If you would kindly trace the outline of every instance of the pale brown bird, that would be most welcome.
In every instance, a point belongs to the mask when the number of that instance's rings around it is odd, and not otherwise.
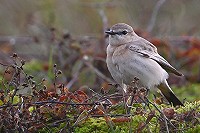
[[[107,48],[107,58],[106,60],[108,68],[111,74],[114,79],[119,85],[123,86],[123,84],[129,84],[133,81],[135,77],[139,78],[139,83],[138,83],[140,87],[146,87],[148,90],[154,87],[158,87],[170,104],[171,102],[174,106],[181,105],[183,106],[182,102],[176,97],[172,90],[169,86],[166,80],[169,76],[167,72],[171,72],[179,76],[183,75],[179,72],[172,66],[161,56],[158,54],[157,49],[153,44],[143,38],[138,36],[134,31],[132,27],[124,23],[119,23],[112,26],[110,30],[105,32],[109,35],[109,44]]]

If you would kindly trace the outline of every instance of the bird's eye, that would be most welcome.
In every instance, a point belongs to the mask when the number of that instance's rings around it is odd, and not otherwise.
[[[122,34],[125,35],[128,33],[125,29],[123,32],[122,30]]]

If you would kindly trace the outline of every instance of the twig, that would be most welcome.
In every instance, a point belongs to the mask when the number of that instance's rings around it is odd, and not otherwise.
[[[103,26],[103,32],[107,30],[108,26],[108,20],[104,10],[102,6],[101,6],[99,10],[98,11],[99,14],[102,20]]]
[[[87,115],[79,120],[78,120],[82,114],[82,113],[86,113],[84,112],[82,112],[79,116],[76,121],[73,125],[73,128],[75,126],[82,121],[88,118],[91,113],[96,109],[96,106],[93,106],[92,109],[90,109],[87,113]]]
[[[80,69],[83,67],[83,63],[81,62],[79,69],[77,71],[73,76],[73,77],[68,83],[65,87],[69,89],[70,89],[72,85],[76,82],[80,73]]]
[[[86,66],[87,66],[91,69],[99,76],[106,81],[112,83],[110,82],[115,82],[113,80],[107,77],[96,68],[90,63],[85,61],[84,62]]]
[[[57,104],[70,105],[75,106],[88,105],[92,105],[90,106],[95,105],[100,105],[102,104],[98,102],[90,103],[72,103],[66,102],[52,101],[42,101],[40,102],[31,103],[29,104],[35,105],[48,104],[48,103],[51,104]],[[111,105],[106,103],[102,105],[108,106],[106,105]]]
[[[65,87],[65,88],[70,89],[75,82],[77,81],[79,73],[79,71],[77,71],[73,76],[73,77],[68,83]]]
[[[0,62],[0,65],[4,66],[8,66],[10,65],[4,64]]]
[[[89,110],[86,116],[81,119],[78,121],[78,119],[82,113],[85,113],[83,112],[81,113],[77,119],[77,120],[74,124],[74,126],[81,121],[82,121],[88,118],[91,113],[100,105],[101,105],[104,110],[105,113],[106,112],[104,108],[105,106],[112,105],[110,102],[110,104],[106,104],[99,101],[103,101],[100,99],[102,98],[107,94],[101,95],[99,94],[97,93],[91,89],[89,88],[96,96],[98,94],[98,96],[100,96],[96,103],[99,103],[97,104],[92,104],[95,106],[91,107],[93,108]],[[106,114],[104,113],[104,117]],[[108,99],[107,99],[105,100],[110,100]]]
[[[167,133],[169,133],[169,128],[167,122],[169,122],[169,124],[173,126],[175,128],[176,128],[168,119],[165,115],[157,106],[147,99],[149,103],[153,105],[159,112],[164,118],[165,125],[166,127]]]
[[[151,18],[148,25],[147,30],[149,32],[151,32],[155,25],[157,14],[158,16],[158,12],[159,10],[166,0],[158,0],[153,10]]]
[[[100,94],[96,92],[92,89],[88,87],[88,89],[94,93],[95,94],[99,96],[102,96]]]
[[[86,105],[91,106],[96,105],[100,105],[102,104],[98,102],[90,103],[72,103],[66,102],[52,101],[42,101],[40,102],[26,103],[28,105],[37,105],[52,104],[60,104],[64,105],[79,106]],[[19,103],[17,104],[8,104],[0,106],[0,110],[2,108],[6,108],[12,106],[10,105],[15,106],[20,106],[22,104],[26,104],[24,103]],[[104,103],[103,105],[107,106],[112,104]]]
[[[165,118],[160,118],[163,119],[164,119],[165,124],[167,129],[167,131],[169,131],[168,127],[167,122],[174,128],[176,128],[168,119],[162,111],[154,104],[150,101],[149,100],[148,98],[145,99],[149,102],[148,103],[142,98],[138,95],[139,98],[147,105],[150,103],[151,104],[157,109],[155,110],[159,110],[157,111]],[[151,109],[148,105],[147,107],[151,110]]]
[[[0,43],[3,42],[10,42],[8,44],[14,45],[19,44],[19,45],[22,44],[33,44],[30,42],[34,42],[34,41],[33,37],[29,36],[0,36]]]

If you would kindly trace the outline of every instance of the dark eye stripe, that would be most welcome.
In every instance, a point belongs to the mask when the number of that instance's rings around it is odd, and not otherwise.
[[[129,32],[125,31],[121,31],[123,32],[116,32],[116,34],[121,35],[125,35]]]
[[[125,29],[123,32],[122,30],[122,34],[125,35],[128,33]]]

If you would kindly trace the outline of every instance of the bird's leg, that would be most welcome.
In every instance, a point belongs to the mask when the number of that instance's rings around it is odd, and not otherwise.
[[[135,94],[131,93],[132,95],[128,98],[131,100],[129,105],[128,103],[127,105],[128,107],[127,114],[131,114],[130,113],[134,100],[134,95]]]
[[[146,105],[148,102],[148,98],[147,98],[150,92],[150,89],[149,88],[145,88],[146,90],[144,97],[144,100],[146,107],[147,106],[149,105]]]
[[[128,87],[130,88],[129,91],[130,95],[128,100],[130,100],[130,104],[128,104],[128,110],[127,112],[129,115],[133,104],[135,100],[135,95],[137,91],[138,87],[136,85],[135,87],[133,86]]]
[[[146,88],[146,95],[144,96],[148,96],[150,92],[150,89],[148,88]]]
[[[128,88],[126,84],[122,83],[123,95],[123,100],[126,113],[128,113],[127,106],[128,108],[126,98],[127,88]]]

